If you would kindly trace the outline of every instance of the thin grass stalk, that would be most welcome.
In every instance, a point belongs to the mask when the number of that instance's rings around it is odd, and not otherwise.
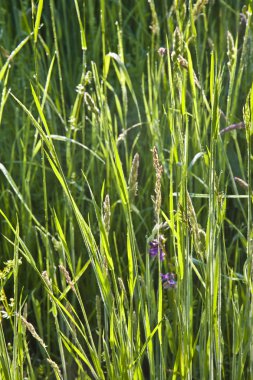
[[[208,356],[208,365],[210,380],[214,380],[214,359],[213,355],[214,349],[214,340],[213,317],[214,313],[213,309],[214,277],[214,263],[215,247],[214,243],[215,233],[215,218],[214,214],[215,210],[215,192],[214,185],[215,181],[214,170],[214,158],[213,156],[214,152],[212,147],[210,159],[210,183],[209,214],[209,232],[208,255],[208,259],[207,292],[207,301],[208,323],[208,327],[209,333],[207,334],[208,338],[207,354]]]
[[[9,380],[14,380],[14,378],[12,375],[11,362],[7,348],[7,347],[4,334],[3,327],[2,323],[0,323],[0,345],[2,356],[3,359],[1,360],[0,367],[0,373],[3,378]]]
[[[106,55],[106,13],[105,0],[101,0],[100,5],[100,12],[101,32],[101,38],[102,50],[103,68],[105,71],[106,67],[105,59]],[[106,78],[106,73],[104,70],[103,75],[103,77]],[[106,94],[106,88],[104,88],[105,90],[105,96]]]
[[[191,353],[191,324],[190,320],[191,318],[190,314],[191,296],[191,281],[189,257],[190,253],[189,240],[189,231],[187,231],[186,223],[181,223],[180,229],[179,231],[181,243],[180,248],[182,252],[183,262],[183,275],[181,285],[180,299],[182,300],[180,303],[181,315],[180,319],[181,323],[180,330],[180,335],[182,340],[181,347],[182,352],[181,353],[182,358],[180,362],[180,370],[182,378],[187,379],[191,379],[191,366],[190,361]],[[187,115],[181,115],[185,130],[181,132],[184,137],[181,148],[182,165],[180,191],[180,196],[179,201],[186,215],[188,211],[187,202],[187,179],[188,157],[188,120]]]
[[[185,332],[186,342],[185,348],[186,352],[186,367],[185,371],[186,375],[186,379],[190,380],[192,377],[192,347],[193,343],[192,338],[193,331],[192,330],[192,271],[190,263],[191,250],[190,249],[190,237],[188,232],[185,238],[185,276],[184,283],[185,287],[184,292],[185,290],[185,326],[186,334]],[[188,117],[186,114],[184,117],[185,126],[185,130],[184,137],[185,135],[184,148],[184,166],[185,187],[184,191],[187,192],[188,174],[187,176],[188,171],[189,143],[189,130]],[[186,202],[184,206],[186,208],[186,212],[188,215],[187,197],[187,193],[185,196]],[[184,101],[181,102],[184,103]]]
[[[252,241],[253,237],[252,209],[252,172],[251,168],[252,164],[252,145],[253,123],[253,86],[251,86],[251,89],[247,98],[244,113],[246,129],[247,151],[247,166],[248,188],[248,199],[247,204],[248,212],[247,235],[247,248],[248,264],[247,273],[248,277],[247,282],[247,300],[249,313],[249,317],[248,321],[249,325],[247,327],[253,323],[253,258],[253,245]],[[252,373],[253,369],[253,338],[252,329],[248,327],[249,351],[249,373]]]
[[[214,269],[213,265],[215,252],[214,253],[215,221],[215,185],[214,148],[215,128],[216,126],[213,120],[212,127],[212,131],[210,145],[210,160],[209,167],[210,165],[209,180],[209,202],[208,235],[207,269],[206,280],[207,287],[206,290],[206,302],[207,318],[207,322],[206,326],[207,330],[206,339],[207,337],[206,350],[206,359],[208,366],[209,375],[210,380],[214,380],[213,353],[214,347],[213,314],[213,283]],[[211,97],[213,103],[214,103],[214,96],[213,92],[215,83],[214,82],[214,54],[212,54],[211,59],[210,87]],[[213,104],[213,109],[214,115],[216,111]]]
[[[50,158],[48,154],[47,153],[47,157],[51,165],[53,170],[57,176],[65,191],[67,196],[71,197],[70,198],[71,203],[73,203],[73,207],[76,214],[77,219],[80,224],[81,231],[84,235],[85,241],[88,242],[90,238],[87,239],[88,235],[85,234],[88,232],[86,228],[87,226],[84,221],[78,209],[77,208],[73,199],[70,195],[68,187],[67,187],[65,178],[62,175],[62,171],[58,172],[57,168],[54,163]],[[52,155],[53,152],[54,159],[55,160],[56,158],[57,163],[56,165],[61,169],[59,166],[59,162],[55,155],[54,150],[51,145],[50,143],[49,145],[50,147],[49,150]],[[45,121],[43,114],[41,112],[42,119]],[[34,123],[37,124],[39,123]],[[98,270],[98,265],[97,268]]]
[[[57,317],[59,314],[66,325],[68,330],[71,334],[73,341],[71,344],[72,349],[77,353],[79,358],[86,364],[96,378],[103,378],[96,352],[92,347],[92,338],[90,345],[89,338],[86,332],[86,327],[89,331],[89,324],[86,319],[85,327],[82,323],[80,319],[72,306],[70,311],[68,311],[61,301],[62,297],[58,298],[52,293],[50,288],[46,289],[53,305],[52,306],[53,314],[56,320],[56,323],[58,335],[58,339],[62,341],[65,346],[70,344],[70,342],[66,336],[59,328]],[[75,329],[79,332],[87,345],[89,352],[91,356],[91,361],[88,359],[83,347],[79,341],[77,337]]]
[[[226,47],[222,26],[213,15],[224,15],[224,10],[229,11],[225,21],[230,31],[239,30],[239,26],[231,24],[234,19],[239,20],[240,2],[230,6],[223,0],[216,4],[210,0],[207,9],[196,14],[205,1],[189,1],[187,11],[182,0],[174,0],[171,12],[163,0],[160,9],[152,2],[130,0],[128,7],[121,1],[110,5],[102,0],[97,9],[93,1],[83,2],[84,14],[79,1],[58,7],[53,0],[55,29],[60,51],[68,51],[62,64],[64,100],[67,110],[70,106],[73,87],[68,78],[66,67],[72,63],[72,55],[80,59],[79,52],[72,50],[72,36],[66,28],[69,9],[74,12],[77,35],[82,27],[87,33],[88,50],[82,52],[84,73],[86,63],[92,66],[94,80],[85,88],[99,111],[90,113],[80,96],[80,108],[76,113],[78,122],[66,131],[67,135],[57,147],[62,157],[67,155],[64,170],[55,152],[54,141],[58,139],[51,129],[57,125],[55,115],[62,119],[57,107],[62,108],[62,101],[53,83],[59,79],[59,70],[54,74],[54,57],[47,74],[46,66],[50,64],[40,51],[49,52],[50,37],[43,32],[53,26],[43,8],[44,27],[41,34],[38,28],[41,15],[32,1],[37,54],[35,58],[36,92],[32,99],[26,90],[26,78],[34,69],[34,59],[27,60],[23,53],[24,43],[7,61],[0,55],[1,64],[0,75],[5,82],[1,102],[1,135],[3,142],[0,169],[5,176],[0,197],[3,219],[0,231],[8,237],[3,246],[4,256],[16,247],[18,256],[23,256],[28,267],[27,283],[41,292],[45,314],[50,311],[58,328],[43,331],[38,322],[39,335],[51,344],[48,364],[43,365],[45,376],[60,376],[57,365],[51,360],[51,351],[56,361],[64,360],[57,346],[56,351],[51,343],[60,339],[64,347],[66,366],[75,360],[77,371],[73,376],[84,377],[86,369],[93,378],[149,378],[209,378],[210,353],[213,361],[213,378],[230,377],[234,380],[246,378],[252,370],[252,277],[251,248],[252,231],[249,189],[246,196],[240,194],[233,176],[251,178],[250,161],[252,149],[242,150],[244,131],[232,131],[209,143],[210,127],[209,97],[213,106],[211,140],[216,135],[215,112],[225,108],[227,118],[239,117],[241,110],[237,107],[245,93],[241,86],[245,75],[251,27],[247,23],[241,62],[237,61],[238,78],[231,75],[226,102],[226,84],[222,84],[222,95],[215,106],[215,83],[219,78],[215,71],[219,64],[223,64]],[[150,201],[144,196],[151,191],[149,150],[156,143],[165,173],[162,186],[165,190],[162,214],[169,227],[168,246],[177,272],[178,286],[173,300],[162,287],[159,275],[164,266],[155,262],[155,273],[159,276],[152,277],[152,264],[143,244],[136,239],[144,240],[152,223]],[[47,267],[58,264],[51,247],[50,238],[61,232],[50,220],[49,200],[62,226],[60,264],[68,264],[78,298],[72,296],[70,284],[60,293],[53,294],[34,280],[34,273],[39,276],[44,265],[43,256],[46,247]],[[155,55],[159,38],[163,38],[165,22],[170,46],[173,31],[178,28],[189,51],[191,61],[187,71],[175,66],[168,55],[157,63]],[[82,299],[83,286],[78,287],[83,257],[75,254],[82,251],[91,256],[87,262],[92,262],[91,287],[98,285],[101,294],[102,318],[97,345],[95,338],[94,311],[92,301],[87,304]],[[205,225],[209,214],[206,243],[209,257],[195,258],[195,237],[175,206],[178,200],[189,211],[186,204],[187,189],[193,198],[196,206],[196,222]],[[96,214],[101,212],[87,194],[87,184],[79,184],[80,165],[87,177],[95,199],[99,198],[100,186],[106,173],[105,187],[112,199],[112,236],[106,235]],[[13,358],[4,347],[5,334],[21,332],[20,348],[24,355],[23,368],[29,378],[34,379],[39,375],[34,353],[28,351],[27,337],[11,323],[0,339],[4,362],[0,374],[8,376],[8,354],[11,365]],[[4,23],[0,14],[0,26],[7,27],[13,40],[18,39],[31,28],[25,2],[21,5],[3,0],[3,8],[9,10],[14,21]],[[130,91],[148,125],[139,140],[126,132],[123,143],[117,140],[119,130],[137,116],[130,106],[132,99],[124,106],[120,99],[129,95],[116,92],[123,81],[125,92]],[[131,200],[125,179],[130,167],[130,158],[137,147],[141,158],[140,199]],[[46,191],[37,204],[33,193],[40,167],[39,150],[43,148]],[[87,160],[86,152],[80,152],[67,139],[79,139],[107,164],[96,167],[96,160]],[[62,195],[50,198],[47,171],[58,179],[68,205],[61,207]],[[20,229],[30,218],[24,237],[33,250],[28,250],[21,238],[23,231],[8,226],[21,205]],[[9,101],[8,85],[29,117],[20,118],[19,109]],[[239,203],[225,206],[226,218],[220,214],[221,192]],[[4,142],[9,141],[10,123],[14,124],[15,139],[8,156]],[[208,55],[208,42],[217,55],[217,62],[203,66]],[[47,226],[39,224],[38,212],[47,206]],[[40,307],[34,293],[27,298],[38,310],[28,311],[38,316]],[[143,75],[143,109],[138,95],[138,78]],[[38,109],[41,122],[36,121],[32,114],[34,100]],[[225,319],[221,313],[221,290],[226,303]],[[114,266],[104,271],[104,260],[108,255]],[[150,47],[147,74],[143,72],[144,60]],[[201,159],[188,166],[186,161],[200,154]],[[208,88],[211,75],[210,96],[203,93],[202,83]],[[117,41],[116,28],[118,32],[118,53],[105,54],[107,49],[116,50]],[[154,29],[156,18],[161,32],[148,28],[151,20]],[[65,306],[65,296],[71,301],[71,313]],[[30,128],[31,120],[37,129],[35,139]],[[220,230],[224,220],[223,244],[220,243]],[[240,50],[240,31],[234,37]],[[44,89],[37,79],[47,77]],[[9,118],[11,108],[15,106],[15,118]],[[34,235],[33,221],[36,227],[35,243],[29,239]],[[61,29],[55,15],[64,19]],[[76,219],[81,231],[82,240],[76,230]],[[7,35],[3,45],[13,43]],[[82,310],[80,318],[74,313],[77,308]],[[20,75],[22,85],[16,88],[17,80]],[[196,83],[195,72],[200,80],[200,89]],[[185,126],[193,129],[185,136]],[[209,197],[209,213],[204,198]],[[216,39],[218,26],[221,40]],[[60,41],[68,46],[61,50]],[[54,286],[58,287],[53,269]],[[122,287],[117,280],[118,276],[122,277]],[[119,17],[118,29],[113,24]],[[100,239],[100,246],[96,246],[97,235]],[[54,302],[46,304],[46,296]],[[197,140],[196,124],[200,128]],[[80,7],[75,16],[75,5]],[[8,236],[14,234],[14,243]],[[112,237],[115,246],[109,246]],[[103,20],[99,14],[103,7]],[[163,72],[165,59],[167,70]],[[231,188],[233,194],[225,194]],[[236,212],[237,220],[232,222]],[[194,330],[192,325],[194,311]]]
[[[215,284],[219,283],[220,270],[219,261],[216,256],[218,252],[217,247],[217,225],[216,212],[217,196],[216,173],[215,167],[217,154],[217,141],[219,126],[219,98],[221,82],[221,75],[218,75],[214,68],[215,57],[212,54],[211,61],[210,88],[211,92],[212,110],[212,125],[210,148],[210,163],[209,186],[209,221],[208,225],[209,233],[208,249],[207,276],[207,299],[208,315],[209,335],[208,333],[209,347],[209,365],[210,379],[221,379],[221,367],[219,363],[221,355],[221,348],[217,341],[218,337],[217,338],[216,330],[220,331],[219,322],[216,317],[219,315],[218,292],[219,287]]]
[[[231,105],[231,114],[234,115],[236,107],[237,100],[239,97],[239,93],[242,80],[244,71],[245,71],[245,60],[247,56],[247,44],[249,43],[249,39],[251,24],[252,10],[250,5],[249,5],[245,16],[246,22],[246,26],[245,33],[243,39],[242,49],[238,70],[238,76],[236,77],[234,91],[233,101]]]
[[[50,6],[51,19],[53,31],[53,36],[57,61],[58,75],[60,91],[61,106],[61,110],[63,117],[64,122],[65,126],[67,124],[66,119],[66,109],[64,97],[63,80],[61,64],[61,60],[59,48],[58,43],[57,30],[56,26],[55,11],[54,0],[50,0],[49,4]]]
[[[149,27],[151,31],[151,38],[150,55],[151,67],[155,67],[155,54],[159,46],[159,42],[160,26],[159,19],[157,14],[155,2],[154,0],[150,0],[149,3],[151,14],[151,23]]]
[[[21,343],[18,338],[19,330],[18,332],[19,327],[18,318],[17,318],[19,298],[18,296],[19,290],[18,284],[19,272],[19,227],[18,222],[15,233],[14,252],[14,266],[13,270],[14,290],[14,304],[15,310],[14,314],[13,333],[13,355],[12,364],[13,376],[14,380],[18,380],[23,377],[23,363],[19,360],[22,349]]]
[[[41,146],[42,152],[41,150],[42,158],[42,172],[43,188],[44,208],[45,228],[47,232],[48,230],[48,210],[47,205],[48,207],[47,196],[47,190],[46,175],[45,162],[44,145],[42,140],[41,144]],[[50,277],[54,278],[53,277],[53,269],[52,271],[53,266],[51,254],[50,250],[49,245],[48,237],[46,235],[46,257],[47,255],[46,264],[46,269],[49,274],[50,272]],[[47,300],[47,314],[46,312],[47,318],[46,328],[47,330],[47,336],[51,336],[51,331],[50,315],[49,311],[51,306],[49,298]],[[48,345],[48,349],[50,353],[51,342],[49,340]]]
[[[42,166],[42,180],[44,207],[45,229],[47,232],[49,229],[49,224],[48,203],[46,172],[45,156],[44,143],[42,139],[41,141]],[[57,311],[54,315],[57,337],[58,344],[61,358],[61,362],[63,370],[63,376],[64,380],[67,380],[67,375],[66,364],[63,347],[60,334],[59,333],[60,330],[59,325],[57,318]],[[49,273],[51,278],[54,278],[54,263],[50,247],[49,238],[48,234],[45,234],[46,256],[46,267],[47,273]],[[49,310],[51,309],[51,301],[49,297],[47,297],[47,313],[46,311],[47,319],[47,335],[48,337],[52,336],[51,331],[50,314]],[[51,352],[51,342],[49,339],[48,346],[48,351]],[[43,103],[40,110],[43,112]]]

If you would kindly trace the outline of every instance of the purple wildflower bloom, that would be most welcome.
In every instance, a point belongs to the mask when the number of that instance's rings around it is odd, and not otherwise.
[[[164,238],[161,234],[161,236],[159,236],[159,239],[155,239],[149,242],[150,250],[149,248],[149,253],[151,257],[154,257],[159,255],[160,261],[163,261],[165,257],[165,253],[163,249]]]
[[[165,289],[172,288],[176,288],[177,284],[175,277],[176,279],[176,277],[174,273],[170,273],[162,274],[161,272],[161,279],[163,284],[163,288]]]

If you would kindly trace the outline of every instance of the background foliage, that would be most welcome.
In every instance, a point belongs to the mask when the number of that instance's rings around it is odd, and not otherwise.
[[[1,271],[0,378],[9,379],[250,379],[253,373],[252,298],[252,120],[253,100],[252,1],[226,1],[106,0],[33,1],[2,0],[0,7],[0,137],[1,141],[0,160],[0,227]],[[176,286],[161,281],[161,273],[175,276]],[[153,258],[149,251],[156,240],[162,242]],[[159,261],[159,249],[165,253],[165,260]]]

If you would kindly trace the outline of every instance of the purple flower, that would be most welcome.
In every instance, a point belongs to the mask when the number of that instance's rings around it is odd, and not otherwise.
[[[163,235],[160,235],[158,239],[155,239],[149,242],[149,247],[150,245],[149,252],[150,256],[153,257],[158,256],[159,254],[160,261],[163,261],[165,257],[164,246],[165,239],[164,239]]]
[[[176,277],[174,273],[170,273],[162,274],[161,272],[161,279],[163,284],[163,288],[165,289],[172,288],[176,288],[177,284],[176,279]]]

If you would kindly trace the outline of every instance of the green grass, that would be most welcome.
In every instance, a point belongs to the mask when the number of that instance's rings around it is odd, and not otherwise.
[[[252,219],[253,49],[252,0],[218,1],[114,0],[25,1],[3,0],[0,6],[0,245],[0,378],[5,380],[42,379],[174,379],[251,379],[253,371],[253,300]],[[164,262],[150,255],[149,248],[157,239],[161,242],[160,248],[166,253]],[[171,273],[176,285],[161,280],[161,274]]]

